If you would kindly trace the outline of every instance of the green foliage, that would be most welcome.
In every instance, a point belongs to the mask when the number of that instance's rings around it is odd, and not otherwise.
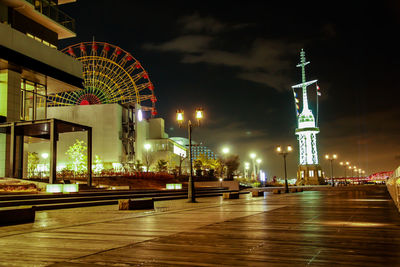
[[[140,160],[136,160],[134,164],[134,167],[136,171],[140,171],[141,173],[143,165],[141,161]]]
[[[65,154],[67,155],[69,160],[71,161],[67,166],[67,168],[72,170],[76,172],[80,172],[88,170],[87,169],[87,155],[86,150],[87,152],[87,146],[85,142],[83,141],[76,140],[76,142],[71,146],[69,148]]]
[[[97,155],[95,155],[94,167],[93,172],[97,174],[102,173],[100,172],[104,169],[103,162],[99,156]]]
[[[225,159],[225,165],[227,169],[227,178],[232,179],[233,177],[233,173],[239,168],[240,164],[239,156],[237,155],[232,155]]]
[[[38,153],[34,152],[28,152],[28,176],[29,178],[32,177],[39,163],[39,157]]]
[[[167,161],[163,159],[159,159],[157,163],[157,171],[160,172],[165,172],[167,171],[167,167],[168,163]]]

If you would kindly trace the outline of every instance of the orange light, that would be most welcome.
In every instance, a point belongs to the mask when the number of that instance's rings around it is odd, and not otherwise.
[[[184,114],[183,110],[177,110],[176,113],[176,118],[179,123],[183,122],[184,118]]]

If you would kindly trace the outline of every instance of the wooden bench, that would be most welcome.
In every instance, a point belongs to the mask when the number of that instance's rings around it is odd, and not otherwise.
[[[301,188],[297,188],[297,192],[303,192],[303,189]]]
[[[254,190],[256,191],[252,191],[252,197],[255,197],[264,196],[264,192],[259,190]]]
[[[150,209],[154,209],[154,199],[152,198],[140,198],[136,199],[121,199],[118,201],[119,205],[119,210],[135,210]]]
[[[35,218],[35,207],[33,206],[16,206],[14,207],[8,207],[0,208],[0,225],[9,225],[18,224],[29,223],[34,222]]]
[[[226,192],[228,193],[223,193],[223,198],[226,199],[239,199],[239,193],[237,192]]]
[[[290,192],[292,193],[296,193],[297,191],[297,189],[295,188],[290,188]]]

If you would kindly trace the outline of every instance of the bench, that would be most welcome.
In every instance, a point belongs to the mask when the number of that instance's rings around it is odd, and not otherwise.
[[[255,197],[264,196],[264,192],[263,191],[255,190],[256,191],[252,191],[252,197]]]
[[[225,192],[227,193],[223,193],[223,198],[226,199],[239,199],[239,192]]]
[[[8,207],[0,208],[0,225],[10,225],[28,223],[34,222],[35,218],[35,207],[33,206],[17,206],[13,207]]]
[[[136,199],[122,199],[118,200],[119,208],[119,210],[135,210],[150,209],[154,209],[154,199],[152,198],[140,198]]]
[[[303,192],[303,189],[301,188],[297,188],[297,192]]]
[[[297,189],[295,188],[291,188],[290,191],[292,193],[296,193],[297,191]]]

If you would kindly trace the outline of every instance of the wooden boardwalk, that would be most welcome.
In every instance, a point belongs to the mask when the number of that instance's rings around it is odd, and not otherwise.
[[[252,198],[242,195],[239,200],[223,200],[219,197],[199,199],[200,203],[193,204],[180,200],[157,202],[155,212],[118,211],[116,206],[106,206],[37,212],[37,221],[33,224],[0,227],[0,265],[9,266],[223,266],[400,266],[400,216],[384,187],[366,186],[352,190],[316,191],[278,195],[267,194],[263,197]]]

